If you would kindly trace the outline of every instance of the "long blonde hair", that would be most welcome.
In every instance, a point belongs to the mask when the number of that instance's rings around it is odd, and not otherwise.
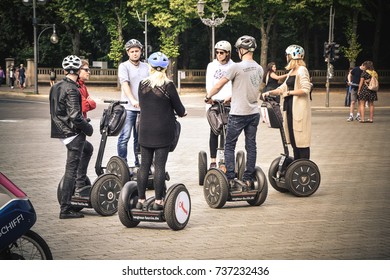
[[[304,61],[305,60],[299,59],[291,59],[285,68],[286,70],[290,70],[296,68],[294,67],[305,66],[306,68],[306,65]]]
[[[154,68],[150,66],[149,65],[150,68],[149,73],[150,71],[150,75],[142,81],[144,82],[142,83],[149,83],[150,87],[155,88],[153,87],[165,85],[163,83],[170,82],[170,80],[167,76],[166,73],[166,69],[161,69],[163,70],[159,71]]]

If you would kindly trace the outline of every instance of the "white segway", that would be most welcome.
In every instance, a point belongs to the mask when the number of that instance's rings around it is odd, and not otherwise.
[[[191,211],[191,201],[189,193],[184,184],[174,184],[167,190],[164,199],[164,210],[154,210],[152,208],[155,198],[153,197],[148,198],[143,204],[143,209],[137,209],[136,205],[138,201],[138,196],[137,183],[134,181],[129,181],[123,187],[119,198],[118,211],[118,215],[120,220],[123,225],[129,228],[136,227],[141,222],[166,222],[172,230],[181,230],[186,226],[189,220]]]

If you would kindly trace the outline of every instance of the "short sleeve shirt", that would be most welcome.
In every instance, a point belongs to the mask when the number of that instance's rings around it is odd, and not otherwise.
[[[119,81],[121,85],[126,82],[130,84],[130,88],[132,93],[136,100],[138,100],[138,91],[139,83],[145,78],[149,76],[149,68],[147,64],[141,61],[138,66],[134,65],[128,60],[119,65],[118,71],[118,75]],[[121,101],[128,101],[128,103],[124,105],[127,110],[139,111],[139,109],[132,106],[130,101],[122,89],[121,94]]]
[[[255,61],[245,61],[245,60],[238,63],[233,64],[228,70],[225,77],[232,82],[232,95],[230,115],[250,115],[254,114],[259,113],[258,104],[258,98],[260,90],[260,86],[262,81],[264,72],[262,67]]]

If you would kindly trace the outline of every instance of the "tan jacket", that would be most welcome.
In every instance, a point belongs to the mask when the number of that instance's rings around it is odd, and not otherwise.
[[[301,89],[305,91],[305,95],[293,95],[293,128],[295,140],[297,147],[300,148],[310,147],[311,141],[311,109],[310,92],[311,86],[309,73],[306,67],[300,66],[298,69],[296,77],[294,86],[294,90]],[[287,125],[287,116],[286,111],[283,111],[283,118],[284,120],[283,125],[286,136],[287,141],[290,145],[290,138]],[[288,86],[287,88],[286,82],[292,70],[291,70],[288,75],[283,84],[279,86],[283,93],[288,91]],[[283,97],[280,104],[283,104],[284,99]]]

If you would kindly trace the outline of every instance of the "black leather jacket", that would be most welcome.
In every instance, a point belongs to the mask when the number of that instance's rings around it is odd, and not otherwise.
[[[77,83],[66,77],[63,80],[53,86],[50,91],[49,99],[50,103],[51,125],[51,138],[66,138],[80,133],[84,133],[90,137],[93,133],[93,127],[84,118],[82,114],[81,95],[79,91]]]

